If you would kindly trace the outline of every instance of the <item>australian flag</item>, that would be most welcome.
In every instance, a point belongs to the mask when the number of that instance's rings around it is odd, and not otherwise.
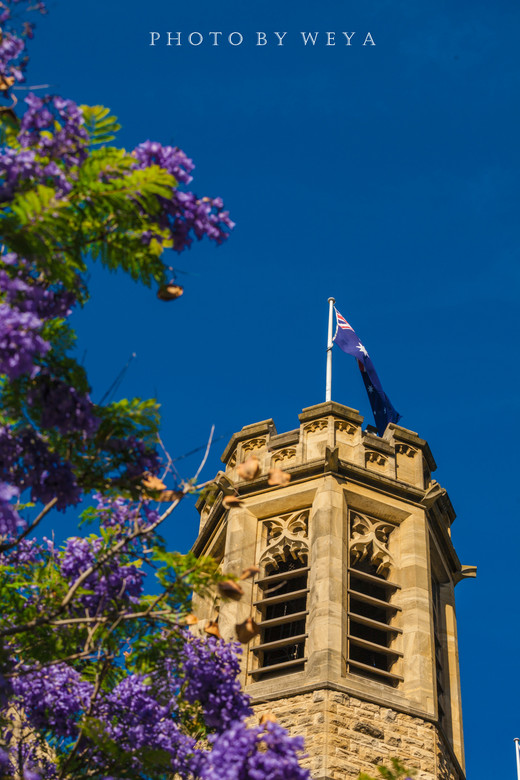
[[[373,413],[378,433],[382,436],[389,422],[397,423],[401,417],[391,403],[383,389],[373,364],[366,349],[350,325],[336,309],[337,326],[334,341],[344,352],[353,356],[357,359]]]

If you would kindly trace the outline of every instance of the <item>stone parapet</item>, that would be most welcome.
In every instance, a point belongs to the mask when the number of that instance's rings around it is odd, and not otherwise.
[[[260,461],[259,481],[273,467],[293,468],[324,459],[327,451],[337,450],[337,459],[420,489],[427,488],[436,465],[427,443],[414,432],[393,424],[389,425],[382,438],[368,430],[362,431],[363,418],[358,411],[334,402],[327,402],[304,409],[299,416],[300,428],[279,435],[272,419],[246,426],[232,437],[222,456],[226,476],[239,485],[241,481],[236,472],[237,466],[251,455],[255,455]]]

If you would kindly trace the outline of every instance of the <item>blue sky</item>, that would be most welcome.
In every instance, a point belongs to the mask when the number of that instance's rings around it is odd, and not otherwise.
[[[289,8],[273,0],[181,3],[176,0],[87,0],[80,4],[54,0],[31,48],[30,84],[49,83],[54,90],[81,103],[106,104],[117,114],[123,127],[118,141],[129,149],[148,138],[180,146],[196,163],[192,187],[199,195],[222,195],[237,225],[228,242],[219,248],[204,242],[173,260],[186,291],[182,299],[166,305],[125,278],[92,269],[93,302],[76,316],[80,351],[89,370],[96,400],[103,395],[132,353],[136,353],[120,389],[121,395],[157,396],[162,404],[164,440],[173,458],[204,444],[214,423],[218,440],[204,473],[209,479],[219,467],[219,456],[232,432],[249,423],[273,416],[279,431],[295,428],[300,410],[324,399],[327,298],[332,295],[369,350],[388,396],[403,416],[402,423],[428,440],[439,466],[436,477],[447,488],[458,515],[452,534],[461,562],[480,566],[478,579],[458,585],[458,614],[468,778],[474,780],[514,775],[513,737],[519,735],[518,645],[516,560],[519,556],[517,473],[517,364],[519,105],[517,44],[520,9],[512,0],[494,2],[389,2],[385,0],[301,2]],[[372,422],[355,361],[336,351],[333,370],[333,399],[360,410]],[[171,545],[186,550],[196,536],[198,520],[192,504],[174,516],[166,534]],[[199,47],[164,45],[167,31],[201,32],[206,39]],[[242,32],[244,44],[211,46],[208,31]],[[190,477],[198,466],[197,455],[177,462],[183,476]],[[319,31],[316,47],[303,47],[300,31]],[[267,32],[268,46],[255,47],[255,31]],[[326,31],[336,31],[336,46],[324,46]],[[342,31],[356,32],[350,47],[343,46]],[[274,31],[287,33],[282,47],[275,46]],[[151,48],[149,31],[161,32],[161,40]],[[361,45],[369,30],[377,46]]]

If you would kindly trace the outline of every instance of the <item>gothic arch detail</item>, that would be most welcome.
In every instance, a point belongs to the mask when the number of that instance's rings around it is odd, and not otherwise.
[[[384,466],[387,461],[386,457],[380,453],[375,451],[370,450],[365,453],[365,463],[374,463],[379,466]]]
[[[350,561],[352,566],[365,559],[378,568],[376,573],[385,575],[394,561],[388,550],[389,537],[395,526],[385,521],[379,521],[356,512],[351,514]]]
[[[407,444],[401,443],[396,444],[396,453],[403,454],[410,458],[412,458],[417,454],[417,450]]]
[[[285,448],[278,451],[273,455],[273,463],[278,463],[286,461],[291,459],[296,456],[296,449],[292,448]]]
[[[292,557],[303,562],[308,555],[309,550],[308,533],[308,526],[309,510],[307,509],[269,519],[264,521],[267,528],[267,537],[266,546],[260,557],[260,565],[265,566],[270,565],[277,568],[280,561],[285,561]]]
[[[320,420],[316,420],[306,425],[304,430],[308,433],[312,433],[316,431],[326,429],[328,424],[326,420],[322,419]]]
[[[231,456],[227,464],[229,468],[233,468],[236,464],[237,460],[237,456],[236,449]]]
[[[253,438],[243,443],[242,448],[242,452],[248,452],[260,449],[265,446],[266,442],[266,438]]]
[[[335,427],[337,431],[344,432],[350,435],[354,434],[356,430],[356,426],[346,421],[337,420],[335,423]]]

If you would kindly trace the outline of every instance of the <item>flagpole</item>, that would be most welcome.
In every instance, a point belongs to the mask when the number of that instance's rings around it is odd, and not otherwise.
[[[334,297],[329,297],[328,301],[329,305],[328,335],[327,348],[326,380],[326,402],[331,401],[332,362],[333,334],[333,312],[335,301]]]
[[[515,744],[516,762],[517,766],[517,780],[520,780],[520,747],[519,742],[520,742],[519,738],[515,738],[514,740]]]

